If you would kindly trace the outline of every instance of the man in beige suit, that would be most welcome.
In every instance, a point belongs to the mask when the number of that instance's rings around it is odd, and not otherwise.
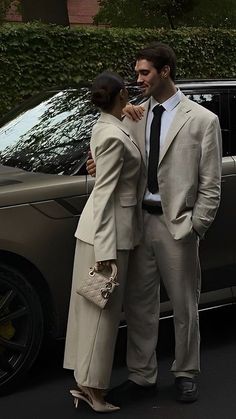
[[[118,389],[139,391],[142,387],[155,385],[157,378],[156,346],[157,342],[160,301],[159,294],[161,277],[173,307],[175,334],[175,359],[171,368],[175,378],[177,400],[190,403],[198,398],[198,387],[195,377],[200,372],[198,304],[200,292],[200,269],[198,251],[199,241],[204,235],[214,219],[220,201],[221,167],[221,132],[217,116],[184,96],[175,86],[176,59],[173,50],[166,45],[155,44],[138,52],[135,71],[138,77],[138,82],[145,96],[150,98],[143,104],[144,116],[140,121],[136,122],[126,118],[126,124],[139,145],[147,165],[147,185],[151,184],[149,169],[150,159],[150,140],[154,107],[161,104],[163,108],[160,125],[160,145],[158,166],[155,173],[154,186],[151,193],[148,185],[143,200],[144,226],[144,236],[142,244],[133,252],[130,265],[130,278],[126,292],[125,309],[128,327],[128,345],[127,360],[129,372],[129,380]]]
[[[190,403],[198,398],[198,385],[195,379],[200,370],[198,304],[200,292],[200,269],[198,252],[199,242],[213,221],[219,204],[220,196],[221,164],[221,132],[217,116],[184,96],[175,85],[176,59],[173,50],[167,45],[156,43],[138,52],[135,70],[138,77],[138,83],[148,100],[143,103],[144,115],[138,122],[125,118],[124,122],[140,147],[143,158],[146,163],[146,182],[147,186],[143,201],[144,233],[141,245],[135,249],[130,257],[129,278],[125,295],[125,310],[128,328],[127,364],[129,371],[129,380],[111,392],[111,396],[134,395],[142,394],[146,390],[155,385],[157,377],[156,347],[157,343],[160,303],[160,278],[164,284],[173,308],[175,333],[175,359],[172,366],[177,394],[177,400]]]

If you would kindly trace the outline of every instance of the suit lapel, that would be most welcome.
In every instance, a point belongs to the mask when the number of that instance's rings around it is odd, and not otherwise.
[[[138,121],[134,121],[130,119],[126,116],[123,123],[127,126],[140,150],[143,162],[145,166],[147,165],[146,152],[146,127],[148,112],[150,100],[149,99],[143,103],[142,104],[145,110],[145,114],[143,118],[142,119]]]
[[[145,116],[138,122],[135,123],[138,124],[138,129],[136,129],[136,137],[141,153],[144,164],[147,166],[146,146],[146,126],[148,114],[150,104],[150,100],[149,98],[146,102],[142,103],[143,108],[144,106],[145,112]]]
[[[185,124],[189,119],[191,115],[190,116],[191,105],[190,107],[191,102],[183,95],[183,98],[177,106],[177,108],[175,116],[173,121],[169,129],[163,146],[160,152],[159,165],[160,165],[168,150],[178,133]]]
[[[167,134],[163,147],[160,151],[160,155],[159,164],[160,164],[168,150],[171,144],[180,130],[190,117],[189,111],[192,109],[191,105],[191,101],[182,93],[182,99],[177,107],[176,114]],[[150,99],[141,104],[145,109],[145,117],[138,122],[132,124],[137,124],[135,131],[135,138],[139,147],[145,166],[147,166],[146,149],[146,127],[147,119],[150,103]]]

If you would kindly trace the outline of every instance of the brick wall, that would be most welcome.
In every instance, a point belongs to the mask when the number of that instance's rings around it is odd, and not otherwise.
[[[98,0],[68,0],[68,8],[69,20],[71,25],[93,25],[93,17],[97,12],[99,8],[98,4]],[[16,8],[13,4],[6,17],[6,21],[13,22],[18,22],[22,20],[16,9]]]
[[[21,15],[18,13],[15,5],[14,2],[13,2],[10,9],[9,10],[6,16],[6,19],[4,20],[11,22],[19,22],[23,19],[21,19]]]
[[[98,4],[98,0],[68,0],[68,7],[69,19],[71,24],[89,25],[93,24],[93,16],[95,16],[97,12],[99,7]]]

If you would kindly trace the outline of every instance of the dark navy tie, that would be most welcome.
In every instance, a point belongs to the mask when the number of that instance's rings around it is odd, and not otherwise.
[[[158,188],[157,171],[159,158],[160,144],[161,116],[165,109],[162,105],[156,105],[153,109],[154,116],[151,124],[150,137],[150,146],[148,164],[148,190],[153,194],[157,192]]]

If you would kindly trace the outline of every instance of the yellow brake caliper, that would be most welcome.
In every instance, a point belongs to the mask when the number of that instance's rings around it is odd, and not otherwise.
[[[13,337],[15,333],[15,329],[12,323],[12,321],[8,320],[7,321],[0,323],[0,337],[5,338],[3,339],[9,340]],[[3,315],[7,315],[9,313],[9,309],[7,307],[2,313]],[[3,348],[0,344],[0,352],[1,354],[4,350],[4,346]],[[1,299],[3,298],[0,294],[0,302],[1,304]]]

